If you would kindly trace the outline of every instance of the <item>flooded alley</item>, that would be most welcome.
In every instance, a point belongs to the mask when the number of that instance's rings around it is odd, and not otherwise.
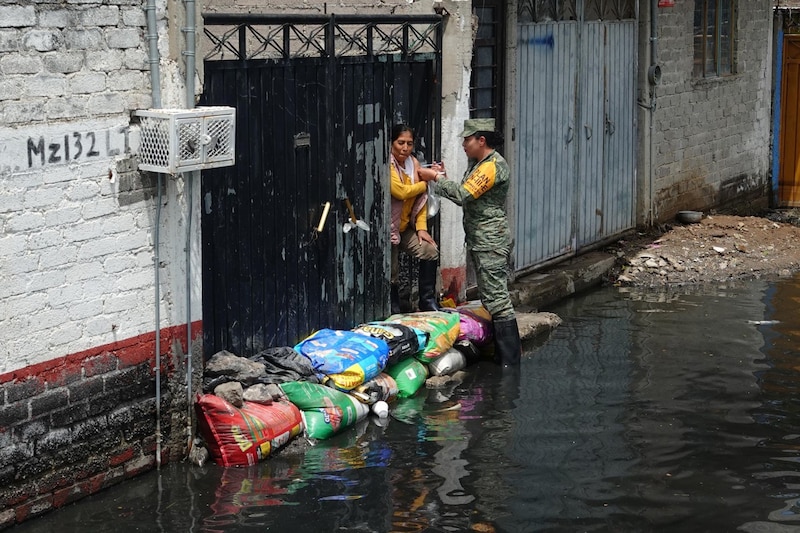
[[[609,286],[566,300],[552,309],[564,322],[547,337],[528,345],[519,372],[504,372],[488,362],[470,366],[467,380],[451,391],[420,390],[414,398],[397,400],[387,421],[371,418],[301,453],[288,449],[251,468],[171,464],[39,518],[11,528],[14,533],[40,532],[276,532],[637,531],[784,531],[800,527],[800,313],[800,276],[771,282],[753,281],[655,291]]]

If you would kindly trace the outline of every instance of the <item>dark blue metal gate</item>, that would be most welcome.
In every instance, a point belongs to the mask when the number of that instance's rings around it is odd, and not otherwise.
[[[205,32],[212,51],[206,56],[203,105],[227,105],[237,108],[236,166],[205,171],[202,178],[203,306],[204,351],[207,357],[222,349],[246,356],[272,346],[291,345],[322,327],[344,328],[386,316],[389,310],[389,201],[388,172],[389,130],[396,121],[410,122],[417,130],[427,158],[439,157],[441,19],[437,16],[408,17],[205,15]],[[357,218],[367,221],[372,231],[358,229],[342,232],[348,216],[345,200],[350,199]]]

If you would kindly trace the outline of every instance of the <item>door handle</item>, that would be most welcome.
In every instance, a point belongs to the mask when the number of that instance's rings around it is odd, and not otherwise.
[[[570,125],[568,128],[566,138],[566,144],[570,144],[572,141],[574,137],[574,131],[572,126]]]
[[[318,233],[322,231],[324,227],[330,208],[331,204],[329,201],[324,204],[324,207],[320,219],[316,228],[315,229]]]
[[[591,139],[592,135],[592,129],[590,125],[586,124],[584,124],[584,126],[586,133],[586,138],[587,140]]]

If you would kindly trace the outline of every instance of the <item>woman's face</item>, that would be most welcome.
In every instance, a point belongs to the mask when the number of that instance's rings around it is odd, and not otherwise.
[[[392,143],[392,155],[396,158],[399,163],[403,164],[414,148],[414,139],[410,131],[403,131]]]
[[[479,138],[475,138],[477,137],[473,135],[464,138],[462,142],[462,146],[466,155],[468,159],[481,159],[483,148]]]

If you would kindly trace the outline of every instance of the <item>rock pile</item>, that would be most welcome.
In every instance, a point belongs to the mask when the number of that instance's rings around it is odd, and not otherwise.
[[[613,281],[621,285],[654,286],[662,285],[702,283],[735,279],[754,279],[773,276],[787,276],[800,271],[800,227],[762,217],[742,217],[726,215],[706,216],[699,224],[677,224],[656,238],[648,239],[641,235],[639,239],[617,243],[616,252],[619,259],[619,266],[615,271]]]

